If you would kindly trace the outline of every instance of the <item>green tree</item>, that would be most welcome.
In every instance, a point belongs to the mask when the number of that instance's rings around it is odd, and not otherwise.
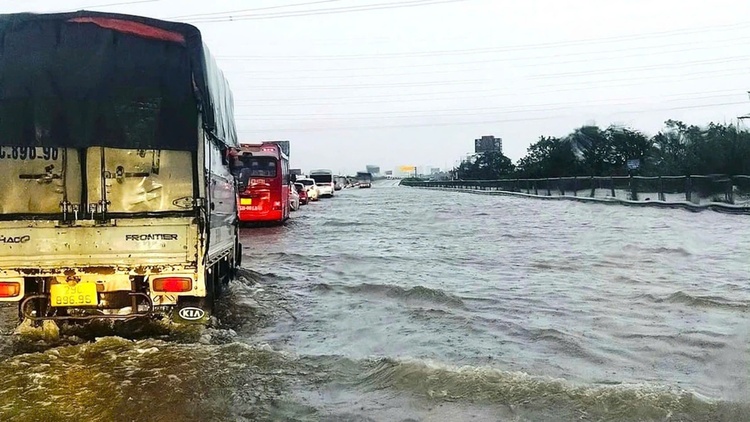
[[[610,173],[614,159],[614,151],[605,131],[603,131],[597,126],[584,126],[577,129],[566,138],[571,144],[574,149],[580,154],[584,171],[591,175],[606,175]]]
[[[517,172],[520,177],[529,178],[541,178],[571,176],[582,174],[581,166],[568,139],[541,136],[539,141],[531,145],[527,150],[527,155],[519,160],[517,167]]]
[[[486,152],[462,161],[456,171],[460,179],[469,180],[489,180],[498,179],[510,175],[514,172],[515,168],[511,160],[500,152]]]
[[[636,159],[640,160],[640,165],[647,168],[647,162],[653,154],[654,142],[641,132],[622,127],[610,126],[605,133],[606,138],[611,149],[609,159],[610,172],[623,174],[627,172],[627,161]]]
[[[652,139],[654,147],[653,157],[648,165],[650,165],[649,174],[654,175],[682,175],[688,173],[687,162],[687,141],[683,135],[682,128],[686,127],[683,123],[670,120],[666,122],[666,129],[655,135]]]

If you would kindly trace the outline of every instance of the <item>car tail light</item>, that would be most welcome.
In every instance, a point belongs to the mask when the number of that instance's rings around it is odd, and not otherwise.
[[[0,281],[0,297],[5,298],[17,297],[21,291],[21,287],[20,282],[16,282]]]
[[[153,290],[163,292],[186,292],[192,290],[192,279],[188,277],[160,277],[152,280]]]

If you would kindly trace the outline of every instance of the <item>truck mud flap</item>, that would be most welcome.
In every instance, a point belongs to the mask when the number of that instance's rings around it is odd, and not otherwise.
[[[208,323],[212,314],[212,310],[208,300],[205,298],[185,297],[181,297],[178,302],[172,314],[172,321],[176,323],[185,324],[200,324],[204,325]]]

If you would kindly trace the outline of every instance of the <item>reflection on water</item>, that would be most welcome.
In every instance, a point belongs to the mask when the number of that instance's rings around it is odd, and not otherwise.
[[[304,206],[285,227],[243,230],[245,272],[232,284],[221,310],[221,324],[204,332],[149,326],[116,331],[104,327],[67,332],[56,345],[31,337],[24,341],[8,336],[0,343],[0,420],[121,420],[216,420],[455,421],[640,420],[750,421],[750,320],[750,227],[742,216],[552,202],[416,190],[375,184],[374,188],[339,191],[335,198]]]

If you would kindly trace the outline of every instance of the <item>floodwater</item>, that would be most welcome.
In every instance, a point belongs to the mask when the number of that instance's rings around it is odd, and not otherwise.
[[[246,229],[242,235],[245,270],[222,301],[218,325],[206,331],[142,324],[111,329],[97,326],[65,331],[59,342],[49,343],[41,332],[12,336],[13,309],[5,309],[0,354],[0,420],[150,420],[418,421],[750,421],[750,223],[745,216],[476,195],[405,188],[384,181],[369,189],[350,189],[302,208],[285,227]]]

